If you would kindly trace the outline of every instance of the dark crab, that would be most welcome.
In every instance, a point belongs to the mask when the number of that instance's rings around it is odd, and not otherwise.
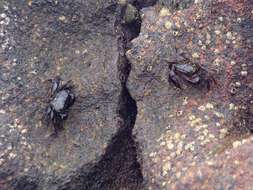
[[[204,85],[209,91],[211,87],[211,84],[216,83],[216,81],[213,76],[208,70],[196,63],[191,63],[187,60],[186,60],[182,62],[173,62],[166,60],[167,63],[169,63],[169,68],[168,75],[169,81],[173,83],[176,87],[182,89],[182,85],[183,81],[185,81],[193,85],[197,85],[200,86]]]
[[[75,100],[75,96],[73,92],[73,87],[74,87],[71,83],[71,81],[66,82],[68,83],[63,84],[62,80],[58,77],[57,78],[48,80],[52,82],[52,87],[50,92],[51,100],[48,105],[46,109],[46,118],[49,124],[50,120],[54,128],[55,133],[57,134],[57,131],[63,127],[63,121],[67,119],[69,110],[70,107],[74,104]]]

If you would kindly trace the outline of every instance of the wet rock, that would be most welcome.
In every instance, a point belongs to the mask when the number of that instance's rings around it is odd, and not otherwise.
[[[141,31],[139,36],[132,41],[132,48],[127,52],[127,56],[132,64],[132,69],[128,81],[128,87],[133,97],[137,102],[138,112],[134,132],[140,145],[139,159],[141,160],[144,179],[147,185],[147,189],[170,189],[183,179],[184,174],[193,166],[198,166],[208,160],[228,150],[248,136],[249,121],[245,118],[251,117],[249,110],[247,102],[252,95],[252,67],[247,67],[247,76],[241,76],[242,63],[250,64],[253,55],[249,47],[252,30],[248,21],[246,26],[242,24],[250,18],[252,5],[248,2],[228,1],[217,2],[213,1],[202,1],[198,3],[190,5],[187,9],[170,11],[170,7],[164,7],[160,5],[143,9]],[[211,85],[210,90],[204,85],[193,85],[183,80],[183,90],[178,90],[173,84],[168,81],[169,62],[181,62],[186,60],[188,64],[197,63],[208,71],[208,75],[216,80],[216,84]],[[205,176],[200,176],[203,181],[210,182],[210,187],[214,181],[208,181]],[[233,181],[227,180],[227,186],[232,185]],[[246,180],[250,175],[246,174],[242,177]],[[174,189],[185,189],[178,186]],[[202,187],[197,185],[196,189]],[[226,173],[226,167],[223,172]]]

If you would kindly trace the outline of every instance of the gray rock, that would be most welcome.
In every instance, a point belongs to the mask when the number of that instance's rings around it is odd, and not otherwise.
[[[0,79],[1,108],[0,119],[1,124],[0,150],[1,158],[0,163],[1,167],[0,172],[1,184],[5,184],[4,189],[57,189],[60,183],[55,183],[56,178],[67,175],[82,167],[88,174],[90,168],[100,160],[112,138],[119,129],[117,109],[121,86],[118,76],[117,63],[119,55],[117,42],[118,37],[114,30],[114,24],[116,16],[116,1],[83,0],[67,1],[42,0],[26,1],[13,0],[2,2],[1,13],[7,15],[0,27],[3,32],[1,36],[1,63],[0,70],[3,75]],[[49,102],[47,94],[51,84],[46,81],[58,75],[65,81],[72,80],[75,86],[75,92],[77,99],[70,111],[68,119],[64,124],[64,128],[57,137],[51,136],[54,128],[46,125],[43,119],[43,112]]]

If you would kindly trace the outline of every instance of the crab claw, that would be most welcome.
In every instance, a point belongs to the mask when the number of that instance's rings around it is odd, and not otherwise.
[[[56,91],[57,93],[57,91],[59,88],[61,84],[61,78],[58,76],[53,79],[49,79],[48,81],[52,83],[51,94],[54,94]]]
[[[172,69],[169,73],[169,80],[178,88],[182,89],[181,84],[180,86],[180,81],[178,77]]]

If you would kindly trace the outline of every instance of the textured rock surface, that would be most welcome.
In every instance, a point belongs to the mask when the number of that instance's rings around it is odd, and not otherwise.
[[[132,64],[132,68],[128,83],[129,90],[137,102],[138,112],[136,123],[134,130],[141,149],[139,157],[142,164],[143,175],[149,189],[169,189],[179,182],[184,179],[191,179],[189,168],[211,159],[216,155],[218,156],[248,137],[247,128],[251,127],[251,121],[252,113],[251,109],[252,79],[252,28],[253,24],[252,5],[251,1],[243,1],[225,0],[223,1],[197,1],[200,3],[188,4],[189,8],[172,12],[170,8],[161,6],[163,1],[156,6],[143,9],[142,17],[143,21],[140,36],[132,41],[133,46],[127,53],[129,59]],[[168,64],[163,60],[178,61],[183,60],[182,53],[190,59],[189,64],[196,63],[207,69],[217,82],[212,84],[209,91],[205,85],[192,85],[185,82],[183,90],[176,89],[168,80]],[[229,180],[217,186],[212,186],[216,189],[227,188],[234,182]],[[252,176],[246,172],[242,177],[245,181]],[[205,179],[203,183],[209,183],[209,188],[215,181]],[[201,189],[201,183],[197,183],[193,189]],[[241,149],[241,154],[246,154],[251,150]],[[188,189],[189,185],[182,188],[178,185],[176,189]],[[251,187],[249,182],[244,186],[246,189]],[[219,171],[212,167],[217,176]],[[226,175],[228,166],[223,168]],[[235,171],[235,175],[240,175],[240,171]],[[224,155],[219,158],[228,160]],[[235,159],[240,154],[233,154]],[[228,161],[223,163],[232,164]],[[193,173],[197,171],[191,169]]]
[[[117,37],[114,31],[115,13],[116,6],[114,1],[101,1],[97,0],[87,1],[58,1],[44,0],[24,1],[15,0],[11,1],[1,1],[1,35],[0,94],[1,100],[0,116],[1,146],[0,150],[1,182],[3,189],[43,189],[54,189],[51,180],[64,175],[88,163],[89,167],[100,159],[110,141],[118,129],[116,109],[121,88],[118,78],[117,67],[118,54]],[[47,95],[50,85],[46,80],[60,75],[63,80],[72,80],[75,86],[75,92],[77,96],[77,100],[70,112],[69,117],[64,126],[64,130],[56,137],[51,136],[53,129],[46,126],[42,120],[43,112],[48,102]],[[11,184],[11,186],[6,186],[2,184]]]
[[[171,189],[247,189],[252,189],[253,185],[252,178],[253,178],[252,167],[252,161],[253,157],[252,152],[252,137],[251,139],[245,140],[240,143],[236,143],[235,148],[225,152],[212,160],[208,160],[201,164],[197,166],[190,168],[181,180],[172,186]]]
[[[120,0],[121,7],[116,4],[116,0],[30,0],[26,1],[14,0],[1,0],[0,5],[0,98],[0,190],[72,190],[83,189],[87,190],[194,189],[252,189],[252,138],[249,133],[253,125],[252,72],[253,17],[251,1],[221,0],[214,1],[192,0],[159,0],[154,7],[155,0]],[[77,101],[71,109],[69,117],[64,126],[64,130],[56,137],[51,136],[52,128],[46,126],[42,118],[44,109],[48,102],[47,93],[50,87],[47,79],[54,77],[59,74],[65,81],[71,79],[76,87]],[[164,60],[177,62],[184,60],[183,55],[189,58],[188,64],[199,63],[212,75],[217,84],[212,83],[210,88],[203,82],[199,85],[192,85],[184,81],[182,90],[176,89],[168,80],[169,64]],[[128,58],[133,66],[128,82],[129,94],[125,85],[130,69]],[[141,147],[137,148],[132,133],[132,129]],[[140,35],[138,36],[140,24],[140,15],[143,21]],[[137,101],[138,113],[136,122],[137,106],[131,95]],[[143,176],[147,187],[143,188]],[[124,52],[131,46],[126,57]],[[139,164],[136,158],[138,152]],[[130,3],[123,8],[126,2]]]
[[[194,0],[159,0],[158,3],[163,6],[165,6],[170,9],[172,10],[183,9],[187,8],[195,2]]]

